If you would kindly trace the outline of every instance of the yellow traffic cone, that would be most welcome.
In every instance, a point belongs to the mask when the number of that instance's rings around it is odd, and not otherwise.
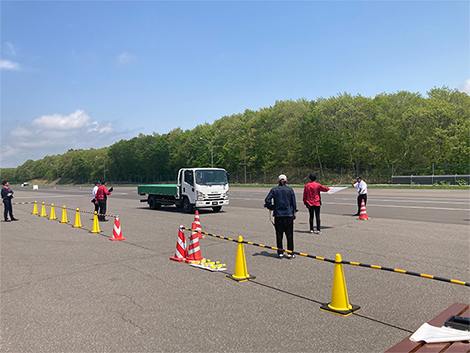
[[[238,282],[241,282],[254,279],[256,278],[255,276],[251,276],[247,273],[247,269],[245,256],[243,244],[243,239],[240,235],[238,239],[237,256],[236,255],[235,273],[232,275],[225,276],[228,278],[234,280]]]
[[[83,227],[81,223],[80,216],[80,212],[78,207],[76,211],[75,223],[73,227],[76,228],[81,228]]]
[[[64,204],[63,208],[62,217],[60,223],[68,223],[66,212],[66,208]]]
[[[100,233],[98,217],[96,210],[94,213],[94,218],[92,231],[89,232],[91,233]]]
[[[47,217],[46,211],[45,208],[45,204],[43,201],[42,204],[41,213],[39,217]]]
[[[34,201],[34,204],[33,211],[32,215],[38,215],[37,202],[38,201]]]
[[[341,256],[340,254],[336,254],[335,260],[335,264],[333,284],[331,302],[328,304],[323,304],[320,308],[321,310],[331,312],[343,316],[347,316],[361,309],[360,306],[354,305],[349,304],[347,290],[344,275]]]
[[[57,219],[55,213],[54,204],[51,204],[51,211],[50,215],[49,220],[55,220]]]

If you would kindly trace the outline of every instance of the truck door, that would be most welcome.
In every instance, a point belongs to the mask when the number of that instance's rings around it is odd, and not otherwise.
[[[184,170],[184,179],[182,182],[182,196],[184,195],[188,196],[190,203],[194,204],[195,202],[195,191],[194,178],[194,174],[193,170]]]

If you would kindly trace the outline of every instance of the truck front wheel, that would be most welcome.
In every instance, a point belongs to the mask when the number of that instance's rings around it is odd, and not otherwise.
[[[219,212],[222,208],[222,206],[214,206],[216,207],[212,207],[213,211],[215,212]]]
[[[186,196],[183,200],[183,210],[187,213],[192,213],[193,211],[193,205],[192,205],[187,197]]]

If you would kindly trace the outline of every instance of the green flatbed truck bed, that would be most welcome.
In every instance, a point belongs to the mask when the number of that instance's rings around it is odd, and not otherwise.
[[[138,193],[141,194],[153,194],[164,195],[177,196],[177,193],[178,185],[174,184],[162,184],[158,185],[138,185]]]

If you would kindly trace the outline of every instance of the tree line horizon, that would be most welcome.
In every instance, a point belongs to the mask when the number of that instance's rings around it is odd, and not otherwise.
[[[426,97],[421,94],[404,91],[377,94],[374,98],[344,93],[327,98],[288,100],[276,101],[273,106],[225,116],[213,122],[201,124],[192,129],[184,130],[178,127],[165,134],[140,135],[128,140],[121,140],[107,147],[99,149],[78,150],[70,149],[66,153],[45,157],[36,161],[28,160],[16,168],[1,169],[2,179],[19,182],[35,179],[55,180],[59,178],[59,183],[80,183],[101,180],[105,177],[109,181],[160,180],[162,175],[175,177],[178,170],[183,167],[211,167],[211,146],[214,166],[223,168],[232,173],[248,168],[253,173],[274,172],[306,168],[316,172],[344,170],[356,175],[365,170],[371,173],[404,166],[429,171],[430,165],[449,166],[452,174],[469,174],[470,96],[465,92],[445,87],[429,89]]]

